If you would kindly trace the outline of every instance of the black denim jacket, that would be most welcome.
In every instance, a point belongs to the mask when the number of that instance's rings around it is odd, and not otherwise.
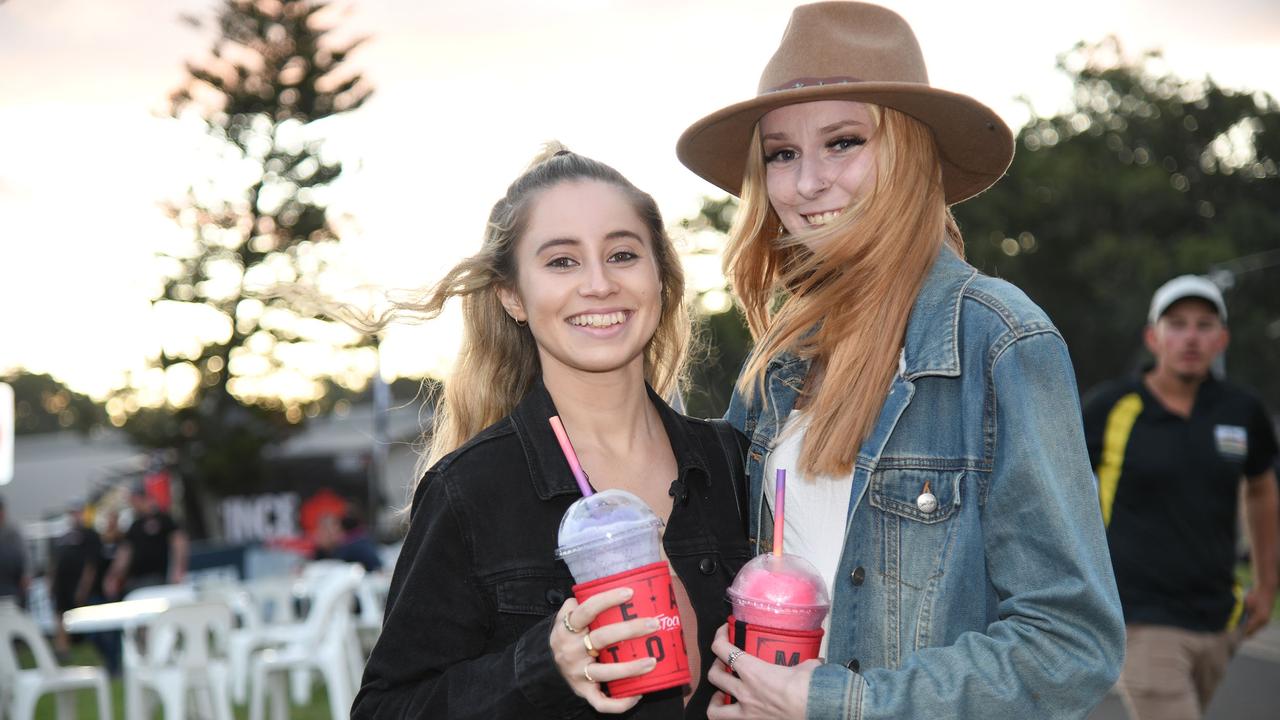
[[[391,583],[382,633],[371,655],[352,712],[352,718],[569,718],[597,716],[587,703],[573,693],[556,668],[548,640],[556,611],[572,592],[573,578],[555,553],[560,518],[580,494],[547,420],[556,413],[549,394],[539,381],[511,415],[487,429],[429,469],[413,499],[410,528]],[[710,423],[680,415],[649,390],[669,438],[680,472],[670,488],[675,500],[662,541],[668,558],[687,590],[697,621],[703,670],[698,690],[685,709],[678,689],[649,695],[628,714],[633,718],[703,718],[713,689],[706,678],[714,632],[729,614],[724,590],[750,555],[740,498],[746,498],[740,461],[726,456],[743,457],[742,438],[726,453]]]

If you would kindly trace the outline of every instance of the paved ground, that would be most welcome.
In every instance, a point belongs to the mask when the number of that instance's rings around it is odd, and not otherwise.
[[[1230,665],[1225,679],[1209,707],[1205,720],[1277,720],[1280,716],[1280,622],[1273,622],[1269,627],[1245,643]],[[1118,697],[1113,694],[1107,696],[1095,711],[1090,715],[1089,720],[1128,720],[1127,715]]]

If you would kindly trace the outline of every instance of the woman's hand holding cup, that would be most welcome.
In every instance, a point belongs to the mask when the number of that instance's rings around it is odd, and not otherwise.
[[[642,675],[657,666],[654,658],[644,658],[627,662],[603,663],[595,658],[604,648],[627,639],[643,637],[659,629],[655,618],[639,618],[611,624],[592,630],[587,628],[603,611],[631,600],[633,590],[623,587],[596,594],[580,604],[573,598],[566,600],[558,613],[550,635],[550,643],[558,669],[576,695],[585,698],[596,711],[604,713],[622,713],[634,707],[641,697],[611,698],[604,694],[601,683]]]
[[[809,660],[792,667],[768,663],[740,650],[729,641],[727,625],[722,625],[717,631],[711,650],[719,661],[714,663],[707,674],[710,682],[722,691],[712,697],[708,711],[708,720],[743,720],[804,719],[809,686],[813,670],[821,664],[819,660]],[[734,704],[723,704],[726,693],[734,698]],[[733,660],[732,669],[727,665]]]

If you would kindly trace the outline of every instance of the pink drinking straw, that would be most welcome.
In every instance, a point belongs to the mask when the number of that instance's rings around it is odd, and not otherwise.
[[[776,473],[774,513],[773,553],[775,557],[781,557],[783,553],[783,540],[786,469],[779,468]]]
[[[549,421],[571,470],[584,497],[588,497],[595,494],[573,448],[561,421],[558,416],[551,416]]]

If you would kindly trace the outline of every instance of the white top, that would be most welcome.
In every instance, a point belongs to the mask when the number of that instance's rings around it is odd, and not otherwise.
[[[854,473],[839,477],[827,476],[809,477],[799,470],[800,451],[811,418],[801,411],[793,411],[788,417],[766,462],[764,480],[766,501],[771,511],[775,508],[775,481],[777,468],[786,469],[783,552],[799,556],[813,564],[827,584],[829,594],[834,596],[833,590],[846,535],[846,526]],[[831,616],[829,612],[823,623],[824,634],[819,655],[826,656]]]

